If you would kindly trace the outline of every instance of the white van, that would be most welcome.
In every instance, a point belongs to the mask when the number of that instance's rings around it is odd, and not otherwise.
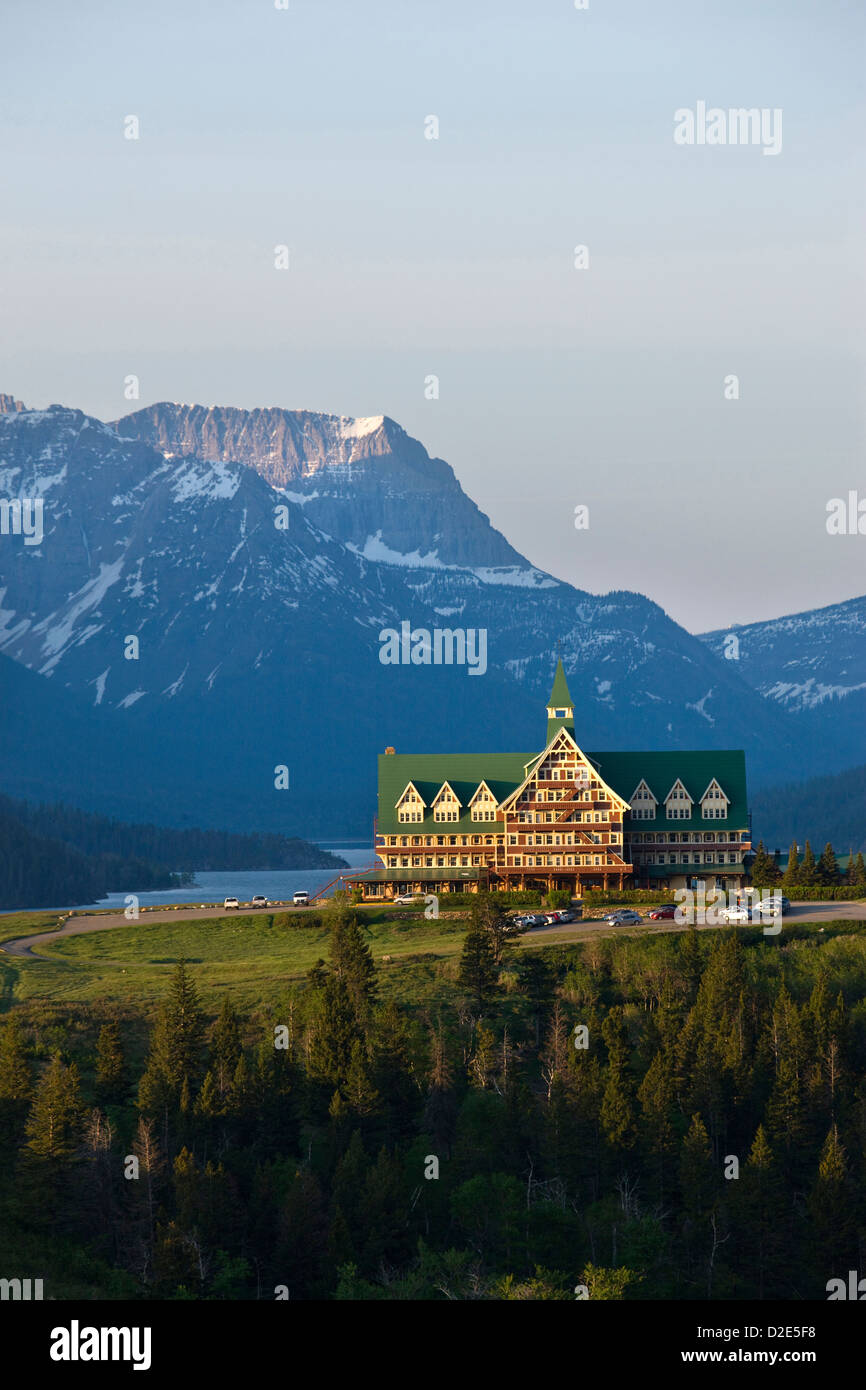
[[[309,902],[309,894],[307,890],[300,890],[293,895],[293,905],[300,906],[306,906]]]

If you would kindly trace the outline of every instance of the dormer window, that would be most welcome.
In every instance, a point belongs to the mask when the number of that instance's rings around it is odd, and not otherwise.
[[[692,815],[693,801],[689,793],[680,779],[677,779],[665,799],[667,819],[690,819]]]
[[[404,790],[396,805],[398,816],[398,821],[402,823],[420,823],[424,818],[426,804],[414,784],[410,782]]]
[[[471,816],[472,821],[491,821],[496,819],[498,804],[496,799],[485,782],[481,782],[470,802]]]
[[[433,802],[434,821],[459,821],[461,813],[461,803],[447,781],[442,787]]]
[[[630,799],[631,815],[633,820],[650,820],[655,819],[658,802],[643,778],[634,791]]]
[[[724,819],[728,816],[729,800],[716,779],[712,779],[700,800],[702,816],[705,819]]]

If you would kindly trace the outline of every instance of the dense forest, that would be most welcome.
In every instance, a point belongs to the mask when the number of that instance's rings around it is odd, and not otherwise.
[[[132,1003],[95,1010],[35,1001],[15,1006],[0,1027],[0,1254],[6,1268],[53,1273],[45,1297],[376,1299],[572,1299],[582,1285],[593,1299],[826,1299],[826,1281],[858,1267],[866,1226],[866,939],[852,921],[764,936],[759,928],[600,939],[536,950],[516,949],[495,904],[481,897],[458,930],[467,933],[443,1003],[419,1003],[407,987],[431,966],[406,964],[398,1003],[387,963],[374,964],[360,913],[341,903],[327,911],[329,956],[284,990],[279,1006],[240,1016],[228,986],[216,1017],[202,1011],[193,965],[178,961],[156,1015],[145,1018]]]
[[[132,888],[142,891],[170,888],[188,880],[192,876],[176,874],[164,867],[136,857],[109,853],[86,853],[66,842],[37,832],[6,811],[4,797],[0,802],[0,909],[52,907],[97,901],[109,892]]]
[[[336,871],[346,866],[344,860],[303,840],[270,833],[242,834],[218,830],[176,829],[153,825],[128,824],[63,805],[34,805],[0,796],[0,810],[18,819],[35,833],[62,841],[87,854],[112,854],[120,857],[142,859],[176,871],[332,868]]]
[[[811,831],[822,840],[829,839],[846,853],[850,850],[866,852],[866,766],[859,766],[839,773],[812,778],[806,781],[763,789],[753,793],[751,797],[754,824],[770,848],[783,848],[793,839],[802,844]]]
[[[130,825],[62,805],[32,805],[0,795],[0,909],[51,907],[98,901],[111,891],[154,891],[190,881],[194,871],[219,870],[320,868],[340,871],[346,861],[304,841],[275,834],[236,834],[217,830],[173,829],[151,825]]]

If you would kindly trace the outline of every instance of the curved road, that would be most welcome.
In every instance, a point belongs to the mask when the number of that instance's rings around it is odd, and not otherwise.
[[[35,953],[31,948],[52,942],[58,938],[134,925],[122,912],[73,917],[58,929],[16,938],[0,943],[0,951],[16,957],[45,958],[42,952]],[[866,920],[866,901],[856,902],[822,902],[793,904],[784,921],[816,922],[838,920]],[[233,915],[222,907],[197,908],[184,905],[179,907],[142,912],[137,923],[158,923],[226,918]],[[602,931],[612,934],[621,929],[612,928],[600,920],[578,921],[560,926],[531,929],[525,936],[533,940],[558,941],[578,939],[581,933]],[[642,925],[661,932],[678,932],[686,929],[671,921],[651,922],[645,918]],[[237,915],[244,916],[273,910],[241,908]],[[293,909],[303,914],[305,908]],[[636,928],[626,927],[627,932]]]

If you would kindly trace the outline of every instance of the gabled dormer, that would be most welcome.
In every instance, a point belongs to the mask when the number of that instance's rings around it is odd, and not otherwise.
[[[417,823],[423,821],[426,804],[414,784],[411,780],[407,785],[396,804],[396,808],[399,822],[404,823]]]
[[[434,821],[456,821],[460,819],[461,811],[461,804],[459,799],[450,784],[446,781],[440,789],[432,803]]]
[[[492,821],[496,819],[498,805],[497,800],[486,782],[482,780],[469,802],[472,821]]]
[[[693,807],[693,799],[681,780],[678,777],[665,798],[666,814],[668,820],[681,819],[691,819]]]
[[[714,777],[700,798],[701,814],[704,819],[724,819],[728,816],[729,799],[721,786]]]
[[[645,780],[641,779],[631,796],[629,800],[632,820],[655,820],[658,804],[657,799]]]

